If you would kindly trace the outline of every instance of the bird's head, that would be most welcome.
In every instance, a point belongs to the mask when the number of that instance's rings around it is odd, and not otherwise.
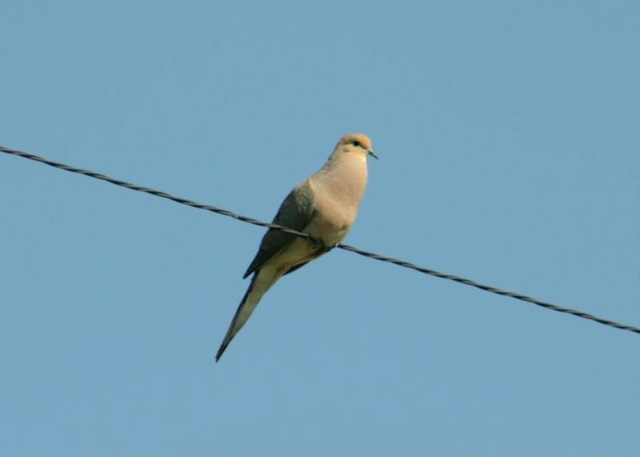
[[[343,153],[348,153],[363,154],[365,157],[370,155],[377,159],[379,157],[373,152],[371,140],[366,135],[359,133],[351,133],[345,135],[341,138],[336,146],[336,151],[339,151]]]

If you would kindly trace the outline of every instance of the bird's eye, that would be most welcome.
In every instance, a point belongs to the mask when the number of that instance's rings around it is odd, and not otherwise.
[[[361,142],[357,140],[353,140],[352,143],[354,146],[359,147],[361,146]]]

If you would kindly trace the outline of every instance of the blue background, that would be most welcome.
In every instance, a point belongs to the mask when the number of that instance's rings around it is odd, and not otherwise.
[[[0,143],[270,221],[288,190],[320,167],[342,133],[367,132],[382,160],[370,162],[370,185],[347,243],[630,324],[640,326],[640,3],[636,1],[269,2],[35,1],[1,1]],[[262,229],[0,153],[0,454],[8,456],[341,455],[384,456],[572,456],[633,455],[640,446],[640,336],[336,250],[275,285],[217,365],[212,359],[248,282],[240,278],[257,249]]]

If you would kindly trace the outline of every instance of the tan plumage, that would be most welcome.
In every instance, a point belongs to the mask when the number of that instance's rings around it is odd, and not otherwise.
[[[336,246],[346,236],[356,217],[359,205],[367,183],[367,158],[370,154],[377,158],[372,149],[370,139],[364,134],[347,134],[340,139],[330,157],[321,169],[312,176],[295,187],[285,199],[274,219],[275,223],[309,234],[316,239],[322,241],[320,245],[309,240],[269,228],[264,236],[257,254],[249,266],[244,277],[254,274],[248,289],[239,306],[216,356],[217,362],[233,338],[246,322],[262,297],[279,278],[297,269]]]

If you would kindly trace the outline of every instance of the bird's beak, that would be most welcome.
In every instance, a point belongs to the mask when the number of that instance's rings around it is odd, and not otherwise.
[[[367,151],[369,155],[373,156],[375,159],[379,160],[379,157],[375,154],[373,150],[370,149]]]

